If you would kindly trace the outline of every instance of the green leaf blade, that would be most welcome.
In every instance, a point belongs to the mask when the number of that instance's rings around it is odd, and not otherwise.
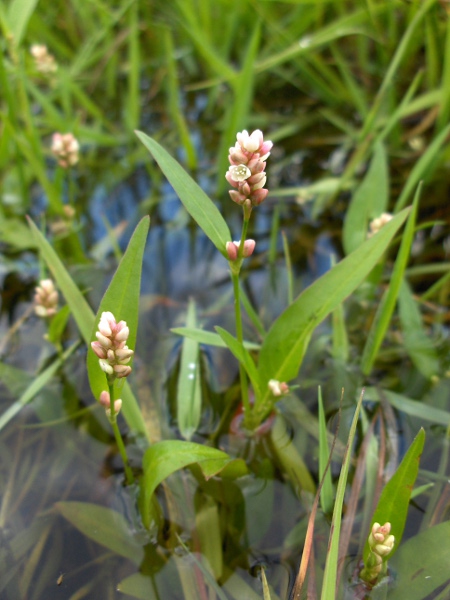
[[[260,374],[261,389],[265,389],[269,380],[287,381],[295,378],[301,363],[311,335],[317,325],[345,299],[364,279],[376,264],[388,246],[393,237],[408,216],[409,208],[395,217],[376,234],[310,286],[281,314],[272,326],[265,338],[261,350],[258,369]]]
[[[186,172],[176,160],[157,142],[145,134],[139,131],[135,133],[152,155],[177,194],[188,212],[221,253],[226,257],[226,243],[231,241],[231,235],[227,224],[216,206],[200,187]]]
[[[171,474],[189,465],[197,463],[200,467],[205,477],[209,478],[217,474],[231,463],[235,463],[235,476],[244,475],[247,471],[244,461],[234,460],[226,453],[217,449],[190,442],[178,440],[165,440],[154,444],[144,453],[143,466],[144,473],[141,485],[140,505],[143,522],[146,527],[150,526],[152,516],[150,504],[152,496],[158,485]]]

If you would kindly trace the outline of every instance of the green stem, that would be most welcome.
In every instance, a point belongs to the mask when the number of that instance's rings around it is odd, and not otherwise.
[[[236,337],[239,342],[243,344],[243,333],[241,309],[240,292],[239,277],[243,259],[244,244],[248,228],[249,220],[244,218],[242,231],[237,260],[230,263],[231,273],[233,285],[236,329]],[[239,368],[241,387],[241,395],[244,412],[245,422],[249,420],[251,413],[251,408],[249,400],[247,375],[243,365],[239,362]]]
[[[114,434],[117,445],[124,464],[124,468],[127,482],[130,485],[134,483],[134,477],[131,469],[129,465],[128,459],[125,446],[119,429],[117,423],[117,416],[114,409],[114,384],[108,382],[109,391],[110,397],[110,413],[109,420],[111,424]]]

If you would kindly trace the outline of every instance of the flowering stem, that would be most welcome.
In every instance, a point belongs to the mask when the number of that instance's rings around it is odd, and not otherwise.
[[[249,219],[244,218],[240,244],[239,245],[238,255],[237,259],[234,263],[230,263],[232,267],[231,272],[233,285],[234,297],[236,332],[237,339],[242,345],[243,341],[243,333],[241,309],[239,277],[242,263],[244,244],[246,237],[249,221]],[[247,375],[243,364],[239,363],[239,367],[241,387],[241,396],[244,410],[244,414],[248,420],[250,415],[251,409],[249,400]]]
[[[108,381],[109,392],[110,396],[110,413],[109,420],[112,427],[117,445],[124,464],[124,468],[127,482],[129,484],[134,484],[134,477],[131,469],[129,465],[128,459],[125,446],[119,429],[117,423],[117,416],[115,412],[114,403],[114,384]]]

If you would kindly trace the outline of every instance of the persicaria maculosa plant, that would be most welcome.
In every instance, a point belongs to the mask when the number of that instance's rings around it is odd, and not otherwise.
[[[229,149],[229,157],[230,166],[225,176],[228,182],[234,189],[229,191],[230,196],[233,201],[242,207],[243,213],[243,223],[240,241],[227,242],[226,247],[233,284],[235,307],[236,335],[239,343],[243,344],[243,333],[240,300],[239,277],[243,260],[254,252],[255,241],[247,238],[247,234],[250,218],[253,208],[261,204],[268,195],[269,190],[263,187],[266,183],[266,161],[274,144],[269,140],[265,141],[262,131],[256,130],[250,134],[245,130],[237,134],[235,146]],[[253,424],[250,417],[251,413],[246,372],[244,365],[240,362],[241,395],[244,412],[244,424],[250,428]]]
[[[96,335],[97,341],[91,342],[91,347],[99,359],[99,366],[105,374],[108,390],[102,391],[98,400],[104,406],[113,430],[118,448],[124,463],[127,482],[131,483],[135,480],[129,466],[125,446],[117,424],[117,415],[122,405],[122,399],[114,399],[114,383],[116,379],[126,378],[131,373],[132,369],[129,363],[134,353],[126,344],[129,336],[129,328],[124,320],[117,322],[112,312],[106,311],[101,314]]]

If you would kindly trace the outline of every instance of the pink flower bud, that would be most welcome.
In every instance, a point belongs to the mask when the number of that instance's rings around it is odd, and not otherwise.
[[[106,351],[103,347],[98,341],[93,341],[95,342],[91,342],[91,347],[97,356],[101,359],[105,359],[107,355]]]
[[[116,377],[120,378],[124,378],[128,376],[132,371],[132,369],[129,365],[116,364],[113,368],[114,374],[115,372]]]

